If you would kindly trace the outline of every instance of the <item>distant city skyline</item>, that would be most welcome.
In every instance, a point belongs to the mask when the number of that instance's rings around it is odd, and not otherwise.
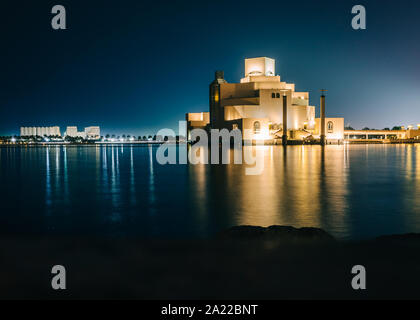
[[[271,2],[260,8],[255,8],[255,2],[242,1],[217,4],[190,2],[162,3],[158,1],[147,4],[123,0],[117,3],[62,1],[67,10],[68,30],[52,30],[50,23],[52,4],[48,1],[16,3],[9,0],[3,6],[1,19],[6,49],[3,53],[0,129],[0,135],[18,135],[20,126],[100,126],[102,135],[110,134],[153,135],[163,128],[173,128],[177,133],[178,121],[185,119],[185,113],[208,110],[208,88],[216,70],[224,70],[225,78],[228,82],[238,82],[242,76],[243,60],[250,57],[269,56],[277,61],[277,73],[285,80],[310,93],[310,104],[316,106],[317,117],[319,113],[319,89],[327,88],[327,114],[345,118],[345,124],[358,129],[365,127],[381,129],[386,127],[416,125],[420,122],[420,103],[417,92],[420,85],[420,61],[418,57],[420,46],[415,36],[420,27],[417,17],[420,7],[418,2],[403,0],[396,5],[391,1],[364,1],[367,13],[367,30],[354,31],[351,27],[353,1],[326,1]]]

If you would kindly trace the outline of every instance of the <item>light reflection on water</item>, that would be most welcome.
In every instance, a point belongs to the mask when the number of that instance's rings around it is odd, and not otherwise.
[[[274,224],[300,226],[327,227],[336,234],[346,237],[351,233],[348,218],[348,194],[349,190],[348,181],[349,170],[348,165],[348,147],[338,146],[328,146],[328,151],[323,153],[321,147],[311,146],[296,146],[285,148],[277,146],[263,146],[263,153],[257,161],[264,161],[264,169],[261,175],[245,175],[245,165],[201,165],[189,166],[190,188],[196,191],[192,200],[200,216],[207,217],[214,215],[228,215],[232,224],[269,226]]]
[[[252,147],[255,156],[265,164],[261,175],[245,175],[245,169],[251,166],[230,164],[224,165],[159,165],[156,160],[156,146],[146,146],[40,147],[0,148],[1,170],[0,232],[4,233],[27,232],[83,233],[113,235],[169,236],[207,236],[233,225],[284,225],[321,227],[340,238],[362,238],[391,233],[420,232],[420,145],[366,145],[318,146],[272,146]],[[174,147],[184,157],[187,153],[186,146]],[[197,155],[202,158],[211,153],[202,149]],[[233,150],[230,156],[233,162]]]

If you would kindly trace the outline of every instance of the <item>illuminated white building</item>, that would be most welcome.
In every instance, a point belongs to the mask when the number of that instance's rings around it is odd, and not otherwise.
[[[309,92],[295,91],[295,84],[282,81],[280,76],[275,73],[275,60],[267,57],[245,59],[245,69],[244,76],[239,83],[229,83],[225,80],[223,71],[217,71],[215,79],[210,85],[210,113],[188,113],[186,116],[188,124],[188,131],[194,128],[235,129],[240,129],[244,140],[262,139],[266,140],[279,138],[283,136],[283,115],[287,113],[287,135],[289,139],[301,139],[311,136],[316,137],[320,135],[318,122],[315,118],[315,107],[309,104]],[[327,123],[326,138],[336,140],[343,139],[344,125],[344,118],[329,118]],[[286,110],[282,107],[285,100]]]
[[[87,127],[82,131],[78,131],[78,128],[75,126],[68,126],[65,133],[65,136],[74,137],[80,137],[84,139],[95,140],[100,138],[100,128],[99,126],[95,126]]]
[[[85,135],[86,139],[91,139],[96,140],[100,138],[100,127],[98,126],[92,126],[90,127],[86,127],[85,130]]]
[[[83,137],[84,133],[85,132],[78,132],[78,128],[75,126],[68,126],[65,131],[64,136],[75,137]]]
[[[58,126],[55,126],[51,127],[21,127],[20,130],[20,135],[23,136],[61,136],[60,127]]]

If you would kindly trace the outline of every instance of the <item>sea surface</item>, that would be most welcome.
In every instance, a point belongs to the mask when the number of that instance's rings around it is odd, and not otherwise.
[[[253,167],[247,164],[159,164],[155,156],[159,146],[132,146],[128,145],[98,146],[0,147],[0,234],[44,234],[159,237],[166,238],[207,237],[234,225],[281,225],[321,227],[339,239],[364,239],[386,234],[420,232],[420,145],[402,145],[381,145],[301,146],[268,146],[252,147],[255,158],[264,167],[258,175],[249,175],[246,170]],[[177,160],[189,154],[186,146],[171,146],[177,153]]]

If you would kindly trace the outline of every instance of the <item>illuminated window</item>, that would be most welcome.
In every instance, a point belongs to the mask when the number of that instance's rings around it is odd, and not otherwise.
[[[261,126],[259,121],[255,121],[253,127],[254,125],[254,134],[259,134],[261,129]]]
[[[272,96],[272,98],[275,98],[275,93],[273,91]]]
[[[217,103],[219,100],[219,92],[216,90],[214,94],[214,101]]]
[[[233,131],[234,130],[238,129],[238,124],[233,124],[232,127]]]
[[[327,124],[327,131],[330,133],[334,132],[333,131],[333,122],[329,121]]]

